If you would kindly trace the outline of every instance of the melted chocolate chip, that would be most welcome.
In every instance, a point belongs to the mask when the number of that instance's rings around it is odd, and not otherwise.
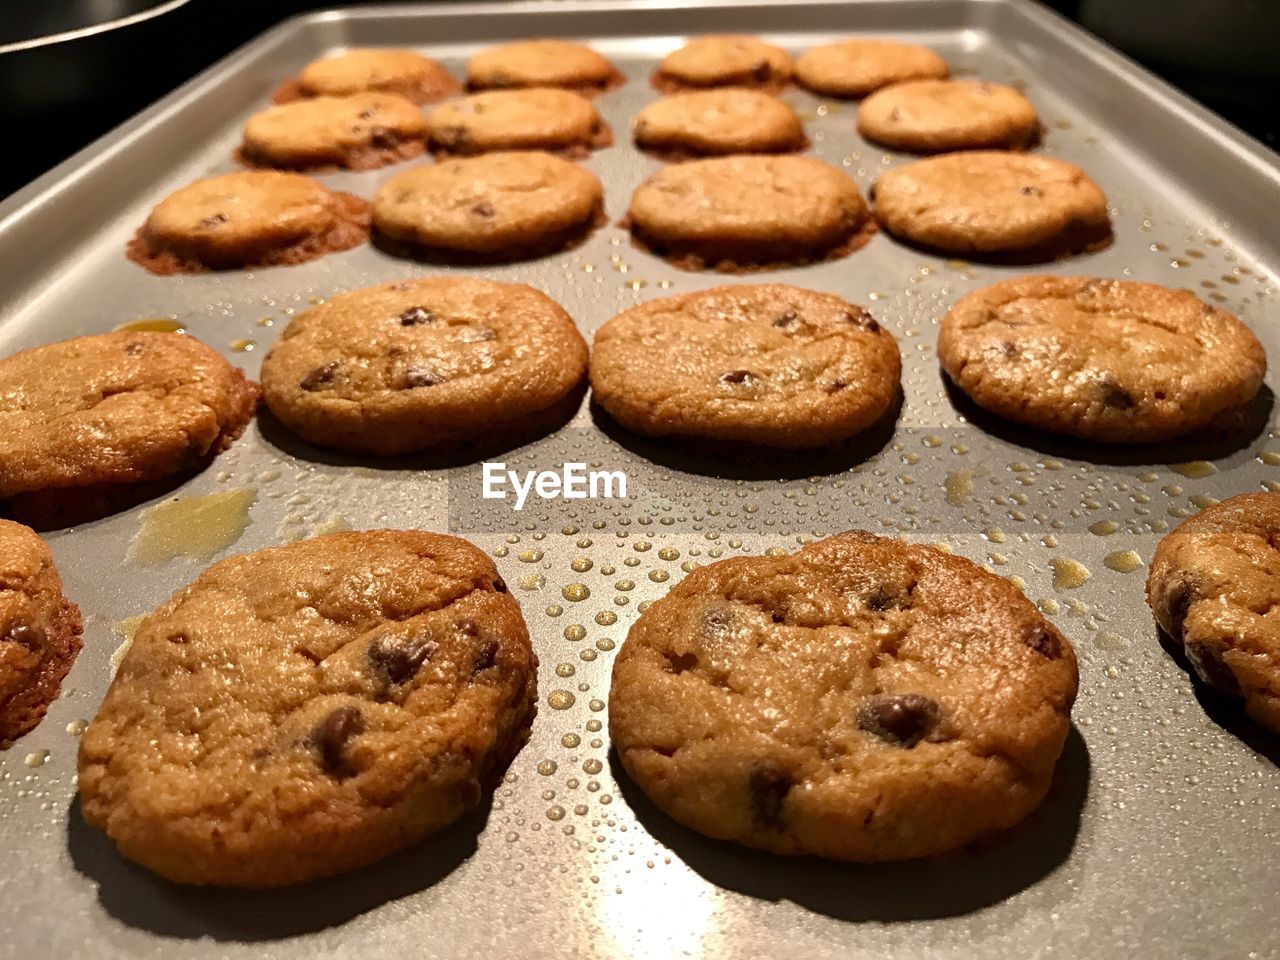
[[[376,112],[376,108],[371,107],[361,111],[358,115],[358,119],[370,119]]]
[[[1014,343],[1006,340],[999,343],[999,349],[1003,356],[1007,358],[1012,358],[1018,354],[1018,349]]]
[[[200,226],[208,228],[217,226],[228,221],[229,217],[224,213],[219,212],[204,218],[200,221]]]
[[[419,364],[409,367],[404,376],[404,386],[408,389],[413,389],[437,385],[444,382],[447,378],[435,369],[427,365]]]
[[[11,626],[2,638],[6,641],[16,643],[33,652],[40,650],[44,645],[47,639],[47,634],[43,628],[35,624],[18,623]]]
[[[479,635],[479,627],[475,620],[468,618],[464,618],[455,622],[454,626],[458,631],[466,636],[475,637]]]
[[[727,607],[712,607],[705,610],[701,618],[701,632],[715,637],[721,636],[731,630],[735,619],[732,610]]]
[[[752,812],[757,821],[766,826],[777,826],[782,822],[785,800],[794,783],[793,779],[788,772],[776,764],[768,761],[757,766],[749,776],[748,787]]]
[[[142,343],[134,341],[125,345],[124,352],[127,356],[134,357],[140,356],[144,351],[144,346]]]
[[[475,215],[485,219],[492,218],[495,214],[495,210],[492,204],[485,202],[481,202],[471,207],[471,212]]]
[[[1192,604],[1200,598],[1198,584],[1184,577],[1176,580],[1168,590],[1165,600],[1170,626],[1170,635],[1182,642],[1186,617]]]
[[[389,149],[397,146],[400,142],[400,137],[393,131],[383,127],[372,127],[369,132],[369,139],[372,146],[378,147],[384,149]]]
[[[881,329],[879,325],[872,316],[869,311],[859,307],[845,312],[845,318],[846,322],[855,324],[862,329],[873,333],[877,332]]]
[[[1222,658],[1221,651],[1205,643],[1199,642],[1190,642],[1183,645],[1186,655],[1197,676],[1207,685],[1217,691],[1230,696],[1240,696],[1240,687],[1237,678]]]
[[[398,319],[402,326],[415,326],[435,323],[436,318],[431,310],[422,306],[415,306],[407,309],[400,314]]]
[[[824,387],[825,392],[828,394],[834,394],[846,388],[849,384],[844,379],[838,378],[833,380]]]
[[[1031,185],[1025,185],[1019,188],[1019,192],[1023,195],[1040,197],[1043,196],[1043,191],[1041,188]]]
[[[889,122],[898,122],[900,118],[900,113],[899,108],[895,107],[890,110],[888,117]]]
[[[787,310],[773,321],[773,327],[786,328],[793,326],[798,320],[798,313],[794,310]]]
[[[765,82],[769,80],[772,71],[769,62],[761,60],[754,65],[751,72],[754,79],[759,82]]]
[[[499,647],[497,641],[489,640],[483,647],[477,656],[472,669],[472,678],[480,673],[495,666]]]
[[[408,638],[379,638],[370,645],[367,654],[372,665],[392,683],[398,685],[409,681],[432,656],[438,647],[429,632]]]
[[[312,733],[312,741],[320,751],[322,767],[331,774],[343,774],[349,772],[344,750],[351,739],[363,732],[365,728],[364,719],[359,709],[353,706],[336,708],[319,723]]]
[[[1022,640],[1026,645],[1048,659],[1053,660],[1060,659],[1063,653],[1059,637],[1055,631],[1045,624],[1034,624],[1023,627]]]
[[[758,379],[756,374],[748,370],[734,370],[722,374],[720,378],[720,382],[728,384],[743,384]]]
[[[336,379],[340,366],[337,361],[332,361],[314,369],[300,381],[299,385],[302,390],[313,392],[322,390],[332,385]]]
[[[860,728],[888,742],[907,748],[913,747],[935,727],[939,718],[939,708],[936,702],[922,694],[910,693],[897,695],[876,695],[867,700],[858,712],[857,721]]]
[[[693,670],[700,664],[697,656],[691,653],[680,654],[664,653],[667,664],[666,671],[676,675]]]
[[[868,609],[879,612],[896,609],[901,610],[910,609],[913,604],[910,592],[901,592],[888,585],[880,584],[873,588],[864,601]]]
[[[1132,394],[1109,375],[1105,375],[1098,383],[1104,404],[1110,408],[1120,410],[1128,410],[1136,407],[1136,400]]]

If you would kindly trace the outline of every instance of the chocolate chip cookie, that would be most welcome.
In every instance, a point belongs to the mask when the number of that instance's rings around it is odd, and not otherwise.
[[[482,92],[439,106],[427,118],[432,149],[438,153],[466,155],[505,150],[547,150],[579,158],[612,142],[611,132],[590,100],[570,90],[543,87]]]
[[[59,492],[81,500],[95,493],[121,492],[132,485],[176,477],[195,471],[240,435],[256,409],[259,388],[211,348],[190,337],[172,333],[122,331],[68,340],[24,351],[0,361],[0,499],[26,499]]]
[[[399,94],[416,104],[435,102],[454,94],[460,85],[439,63],[408,50],[384,49],[353,49],[338,55],[318,60],[307,65],[296,79],[287,82],[277,90],[274,99],[280,103],[303,97],[338,96],[370,92]]]
[[[729,286],[648,302],[614,317],[597,332],[589,367],[594,400],[623,425],[639,433],[796,449],[826,447],[850,438],[883,418],[898,398],[901,364],[896,340],[864,310],[835,296],[779,284]]]
[[[815,158],[804,156],[742,155],[698,160],[667,166],[641,184],[633,195],[627,222],[636,241],[685,269],[740,270],[814,261],[844,255],[866,242],[875,230],[855,182],[841,170]]]
[[[299,263],[364,243],[369,237],[369,204],[355,195],[330,190],[314,179],[296,173],[256,170],[203,178],[171,194],[154,208],[127,247],[128,257],[151,272],[162,275]]]
[[[460,277],[438,277],[393,283],[339,295],[294,318],[263,361],[262,376],[267,405],[286,426],[318,446],[385,456],[438,447],[454,448],[491,437],[536,432],[563,418],[566,403],[576,408],[589,350],[571,318],[554,301],[529,286]]]
[[[897,237],[928,249],[971,256],[1039,263],[1107,246],[1111,235],[1106,196],[1079,167],[1055,158],[997,151],[969,151],[922,159],[890,170],[871,189],[875,215],[881,226]]]
[[[1273,614],[1280,602],[1280,493],[1260,492],[1239,495],[1212,506],[1186,520],[1160,541],[1153,558],[1147,583],[1147,599],[1161,628],[1180,646],[1197,679],[1226,697],[1241,701],[1248,716],[1266,729],[1280,734],[1280,633]]]
[[[589,47],[579,43],[556,39],[538,39],[513,42],[488,49],[472,57],[466,67],[467,87],[472,90],[530,87],[558,87],[571,89],[590,95],[615,87],[624,82],[624,78],[608,60]]]
[[[918,153],[934,153],[958,150],[989,148],[1021,149],[1032,145],[1039,137],[1041,127],[1037,111],[1028,99],[1012,87],[987,81],[971,80],[924,80],[893,85],[871,94],[858,108],[857,130],[867,139],[892,149]]]
[[[1072,646],[1011,583],[958,556],[853,531],[820,541],[784,558],[732,558],[696,570],[637,619],[615,661],[609,707],[611,739],[629,776],[670,816],[700,833],[770,851],[856,861],[900,860],[948,853],[1014,826],[1036,808],[1047,792],[1068,732],[1078,683]]]
[[[1204,302],[1191,293],[1145,283],[1077,277],[1033,276],[1005,281],[969,294],[956,303],[940,323],[938,359],[951,380],[978,405],[1002,417],[1048,431],[1109,443],[1140,443],[1166,440],[1205,427],[1247,403],[1261,387],[1267,360],[1258,339],[1232,314]]]
[[[77,606],[66,598],[48,546],[34,531],[20,524],[0,519],[0,748],[4,748],[36,726],[44,716],[49,704],[58,696],[60,686],[81,648],[82,618]]]
[[[379,244],[392,252],[411,257],[452,262],[520,260],[562,249],[579,241],[603,221],[603,189],[599,180],[584,168],[549,153],[533,151],[492,152],[467,159],[454,159],[405,171],[386,182],[373,197],[373,218]]]
[[[688,157],[737,153],[782,153],[803,149],[807,142],[801,122],[793,109],[782,101],[761,91],[741,88],[719,88],[679,93],[653,102],[640,111],[633,124],[636,146],[672,160]]]
[[[931,50],[920,46],[892,41],[865,39],[851,39],[809,49],[797,59],[795,70],[797,81],[814,93],[839,98],[861,98],[883,87],[912,80],[945,78],[950,74],[948,64]]]
[[[106,833],[124,855],[172,882],[263,889],[305,882],[371,864],[442,829],[478,803],[524,742],[535,708],[536,661],[519,607],[486,555],[462,539],[423,532],[381,530],[333,534],[227,559],[215,564],[143,620],[98,713],[81,740],[78,769],[82,811],[88,823]]]
[[[732,35],[712,35],[695,38],[665,57],[652,77],[653,86],[665,92],[697,88],[728,86],[759,88],[775,92],[790,84],[793,68],[791,56],[783,49],[750,36]]]
[[[423,154],[428,128],[419,107],[402,96],[384,93],[365,93],[338,97],[321,96],[271,107],[250,117],[245,126],[239,157],[250,165],[296,170],[342,168],[357,170],[373,169]]]

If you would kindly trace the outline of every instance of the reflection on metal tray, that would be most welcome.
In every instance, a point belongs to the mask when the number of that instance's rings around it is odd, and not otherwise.
[[[839,454],[729,465],[628,436],[583,408],[566,429],[505,456],[509,469],[549,469],[571,459],[629,471],[629,500],[538,502],[515,514],[510,502],[480,499],[480,466],[416,460],[360,463],[311,450],[264,416],[235,448],[179,492],[254,491],[248,528],[225,555],[340,526],[412,526],[463,533],[491,552],[522,603],[543,663],[534,735],[487,809],[418,848],[350,877],[267,895],[176,889],[121,861],[103,838],[82,826],[73,798],[76,734],[102,698],[121,630],[196,574],[206,561],[182,555],[145,568],[127,558],[140,510],[50,535],[68,590],[87,613],[86,647],[45,722],[0,759],[0,839],[8,856],[0,888],[12,955],[197,957],[428,956],[995,956],[1275,956],[1273,891],[1278,889],[1275,745],[1215,705],[1200,703],[1185,674],[1160,647],[1142,596],[1143,568],[1162,532],[1212,498],[1280,483],[1269,391],[1258,408],[1258,432],[1235,445],[1101,451],[971,419],[944,390],[934,354],[935,323],[948,304],[971,289],[1027,269],[973,265],[912,252],[882,235],[850,258],[766,275],[865,303],[902,344],[906,401],[896,431]],[[631,82],[598,102],[616,132],[655,94],[645,81],[658,57],[695,32],[757,32],[794,50],[849,32],[891,35],[935,46],[960,72],[1021,85],[1048,124],[1043,151],[1082,164],[1106,190],[1114,209],[1115,245],[1054,269],[1183,285],[1238,313],[1280,359],[1276,320],[1278,159],[1039,7],[1000,0],[706,3],[557,1],[524,4],[400,7],[312,15],[271,32],[0,207],[0,352],[166,315],[252,371],[291,314],[334,292],[425,271],[368,246],[295,267],[177,278],[152,277],[123,259],[125,241],[156,200],[194,177],[229,169],[240,126],[280,80],[338,45],[414,45],[458,70],[468,54],[494,41],[537,34],[587,37],[622,68]],[[611,656],[643,603],[663,594],[693,564],[782,545],[852,526],[943,544],[1020,581],[1077,645],[1083,686],[1058,783],[1042,810],[1003,844],[935,863],[856,867],[770,857],[703,840],[670,823],[614,773],[604,727]],[[624,231],[608,226],[575,251],[524,264],[457,271],[533,283],[564,304],[588,335],[618,310],[652,298],[741,279],[680,272],[631,246]],[[869,146],[853,132],[855,108],[792,91],[818,155],[846,167],[864,188],[903,158]],[[656,165],[621,142],[586,161],[604,180],[610,217],[622,215],[633,187]],[[368,196],[393,170],[325,176],[332,185]]]

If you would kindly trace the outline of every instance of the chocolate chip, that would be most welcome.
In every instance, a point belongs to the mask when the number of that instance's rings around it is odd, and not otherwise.
[[[495,331],[486,327],[478,327],[474,328],[464,328],[460,336],[461,342],[472,343],[490,341],[495,340],[497,336]]]
[[[900,118],[900,113],[899,108],[895,107],[890,110],[888,117],[889,122],[898,122]]]
[[[1043,190],[1038,187],[1030,185],[1025,185],[1020,188],[1019,192],[1023,195],[1030,196],[1034,196],[1038,197],[1043,196]]]
[[[495,666],[499,647],[498,643],[493,640],[489,640],[483,647],[477,657],[472,669],[472,677],[482,672]]]
[[[299,385],[302,390],[313,392],[321,390],[331,386],[334,382],[340,366],[337,361],[332,361],[314,369],[301,380]]]
[[[1048,659],[1053,660],[1060,659],[1063,653],[1058,633],[1046,624],[1040,623],[1026,626],[1022,631],[1021,638],[1025,644]]]
[[[184,645],[190,642],[188,635],[183,632],[177,632],[172,634],[171,634],[166,638],[169,643],[180,645]]]
[[[728,384],[743,384],[758,379],[756,374],[748,370],[734,370],[722,374],[720,378],[720,382]]]
[[[912,747],[931,732],[939,720],[939,708],[936,702],[922,694],[909,693],[897,695],[877,695],[869,698],[859,711],[857,721],[860,728],[877,736],[884,740],[906,748]]]
[[[380,127],[372,127],[369,132],[369,139],[372,146],[378,147],[384,149],[389,149],[397,146],[400,142],[399,136],[394,132],[386,128]]]
[[[208,228],[217,226],[228,221],[229,217],[224,213],[219,212],[204,218],[200,221],[200,226]]]
[[[437,385],[444,382],[447,378],[435,369],[427,365],[417,364],[408,368],[404,376],[404,386],[408,389],[413,389]]]
[[[845,318],[846,322],[852,323],[869,332],[876,333],[881,329],[879,325],[872,316],[869,311],[859,307],[845,312]]]
[[[329,713],[313,731],[311,737],[312,741],[320,751],[322,768],[333,774],[348,773],[349,769],[345,755],[345,749],[350,740],[365,730],[364,719],[359,709],[353,706],[339,707]]]
[[[455,622],[454,627],[461,633],[468,636],[475,637],[479,635],[479,627],[475,620],[468,618],[464,618]]]
[[[1018,349],[1014,343],[1006,340],[999,343],[998,347],[1003,356],[1007,358],[1011,358],[1018,354]]]
[[[495,214],[495,210],[491,203],[485,202],[479,202],[471,208],[471,212],[477,216],[487,219],[492,218]]]
[[[367,653],[370,663],[392,683],[398,685],[409,681],[432,656],[438,647],[431,633],[422,633],[408,638],[379,638],[369,645]]]
[[[771,68],[768,62],[762,60],[754,65],[751,72],[754,79],[759,82],[764,82],[768,81],[771,75]]]
[[[773,321],[773,326],[781,328],[787,328],[792,326],[798,321],[798,313],[794,310],[787,310]]]
[[[680,654],[664,653],[667,664],[666,671],[676,675],[693,670],[700,664],[697,656],[691,653]]]
[[[833,394],[847,387],[848,383],[843,379],[837,378],[826,385],[824,389],[827,394]]]
[[[422,306],[415,306],[407,309],[399,315],[399,321],[402,326],[415,326],[435,323],[436,319],[432,311]]]
[[[140,356],[144,351],[144,346],[142,343],[134,341],[125,345],[124,352],[127,356],[134,357]]]
[[[701,633],[718,638],[731,630],[735,619],[733,612],[730,608],[717,606],[706,609],[701,618]]]
[[[508,588],[504,580],[500,577],[495,577],[493,583],[493,588],[496,592],[503,593],[507,593]]]
[[[1170,635],[1179,641],[1183,640],[1184,625],[1186,617],[1192,604],[1199,599],[1199,588],[1198,583],[1181,576],[1172,585],[1166,593],[1165,603],[1170,625]]]
[[[783,816],[785,800],[794,783],[793,779],[788,772],[776,764],[769,762],[765,762],[755,767],[749,777],[748,786],[752,812],[758,822],[767,826],[776,826],[780,824]]]
[[[1201,680],[1211,688],[1229,696],[1240,696],[1240,687],[1237,678],[1222,658],[1221,651],[1203,642],[1190,642],[1185,644],[1184,649],[1188,660]]]
[[[913,604],[910,592],[901,592],[888,585],[881,584],[874,587],[865,599],[866,606],[871,610],[879,612],[896,609],[901,610],[910,609]]]
[[[361,111],[358,115],[358,119],[370,119],[376,112],[376,108],[371,107]]]
[[[35,624],[18,623],[11,626],[3,637],[5,641],[16,643],[33,652],[40,650],[46,642],[47,634],[43,628]]]
[[[1136,400],[1132,394],[1109,375],[1104,375],[1098,385],[1105,406],[1119,410],[1128,410],[1136,407]]]

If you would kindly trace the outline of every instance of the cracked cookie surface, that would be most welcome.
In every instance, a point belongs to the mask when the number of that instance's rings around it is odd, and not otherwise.
[[[897,237],[933,250],[979,256],[1007,254],[1029,261],[1042,262],[1105,246],[1111,238],[1105,194],[1078,166],[1053,158],[998,151],[966,151],[918,160],[886,172],[872,188],[875,215],[881,226]]]
[[[380,455],[398,454],[436,447],[456,447],[496,433],[532,428],[577,398],[575,391],[585,374],[588,348],[573,321],[559,305],[532,287],[459,277],[437,277],[398,282],[341,294],[295,317],[264,359],[261,376],[267,404],[287,427],[319,446]]]
[[[1280,734],[1280,493],[1260,492],[1239,495],[1210,506],[1186,520],[1161,540],[1153,557],[1147,583],[1147,599],[1161,628],[1180,646],[1197,679],[1228,698],[1241,701],[1248,716],[1267,730]]]
[[[1041,803],[1067,736],[1077,684],[1076,660],[1070,644],[1009,581],[933,549],[852,531],[807,546],[789,557],[730,558],[695,571],[636,620],[615,662],[609,707],[610,735],[628,774],[669,816],[704,834],[779,853],[808,854],[854,861],[898,860],[946,853],[1012,827]]]
[[[940,323],[937,356],[950,379],[978,405],[1006,419],[1057,433],[1108,443],[1139,443],[1166,440],[1205,427],[1246,404],[1260,388],[1266,368],[1265,352],[1255,336],[1232,314],[1202,301],[1190,292],[1145,283],[1078,277],[1034,276],[1010,280],[973,292],[956,303]]]
[[[373,169],[423,154],[428,126],[419,108],[403,96],[385,93],[362,93],[338,97],[323,96],[274,106],[251,116],[245,125],[239,157],[249,164],[295,170],[336,167],[358,170]]]
[[[154,274],[167,274],[299,263],[364,243],[369,237],[369,203],[353,195],[330,190],[318,181],[301,174],[267,170],[251,170],[201,179],[171,194],[155,207],[128,246],[128,257]]]
[[[584,44],[558,39],[538,39],[512,42],[482,51],[467,61],[466,76],[468,89],[476,90],[528,87],[558,87],[576,90],[586,94],[597,93],[621,84],[624,78],[606,58]]]
[[[0,518],[0,748],[4,748],[36,726],[44,716],[49,704],[57,697],[62,682],[81,648],[82,619],[79,609],[65,595],[48,546],[32,529]]]
[[[104,831],[126,857],[175,882],[242,887],[279,887],[355,869],[421,841],[476,805],[524,742],[535,708],[536,661],[519,608],[486,555],[462,539],[422,532],[384,531],[334,534],[224,560],[214,565],[143,620],[99,711],[81,739],[78,779],[83,813],[91,825]]]
[[[441,105],[427,117],[432,150],[440,153],[465,155],[507,150],[538,150],[559,151],[578,156],[612,143],[611,133],[590,100],[570,90],[542,87],[481,92]]]
[[[867,139],[892,149],[921,153],[987,148],[1023,148],[1032,144],[1040,133],[1040,122],[1036,109],[1026,97],[1008,85],[976,80],[926,80],[893,85],[872,94],[858,106],[857,129]]]
[[[796,60],[796,77],[799,83],[815,93],[840,98],[860,98],[889,85],[915,80],[947,78],[950,68],[941,57],[925,47],[892,41],[865,39],[851,39],[809,49]]]
[[[448,260],[459,259],[508,260],[527,258],[561,249],[584,237],[603,217],[603,187],[594,174],[569,161],[538,150],[489,153],[464,159],[454,159],[401,172],[379,188],[373,199],[373,221],[381,240],[391,240],[397,251],[412,256]]]
[[[856,183],[841,170],[815,158],[804,156],[741,155],[697,160],[666,166],[639,185],[632,198],[628,218],[633,236],[645,246],[685,268],[738,270],[805,262],[844,255],[868,240],[874,227]]]
[[[795,111],[783,101],[757,90],[731,87],[679,93],[660,99],[644,107],[635,118],[633,125],[635,142],[639,147],[671,158],[738,153],[780,153],[802,149],[806,142],[803,126]]]
[[[77,338],[23,351],[0,361],[0,499],[43,491],[121,485],[160,480],[192,471],[236,440],[254,413],[259,395],[258,386],[211,348],[184,334],[126,331]]]
[[[353,49],[337,55],[314,61],[306,66],[295,80],[285,84],[276,94],[276,102],[285,102],[298,97],[343,96],[358,93],[374,92],[398,94],[417,104],[436,102],[458,91],[459,84],[440,63],[408,50],[384,49]]]
[[[793,69],[792,57],[783,49],[750,36],[734,35],[712,35],[694,38],[664,58],[652,78],[653,86],[665,92],[720,86],[753,87],[777,92],[791,81]]]
[[[898,397],[901,365],[897,343],[866,310],[831,295],[779,284],[722,287],[654,301],[625,311],[607,322],[596,334],[590,365],[593,398],[614,418],[636,432],[656,436],[677,436],[796,449],[829,446],[849,438],[882,419]]]

